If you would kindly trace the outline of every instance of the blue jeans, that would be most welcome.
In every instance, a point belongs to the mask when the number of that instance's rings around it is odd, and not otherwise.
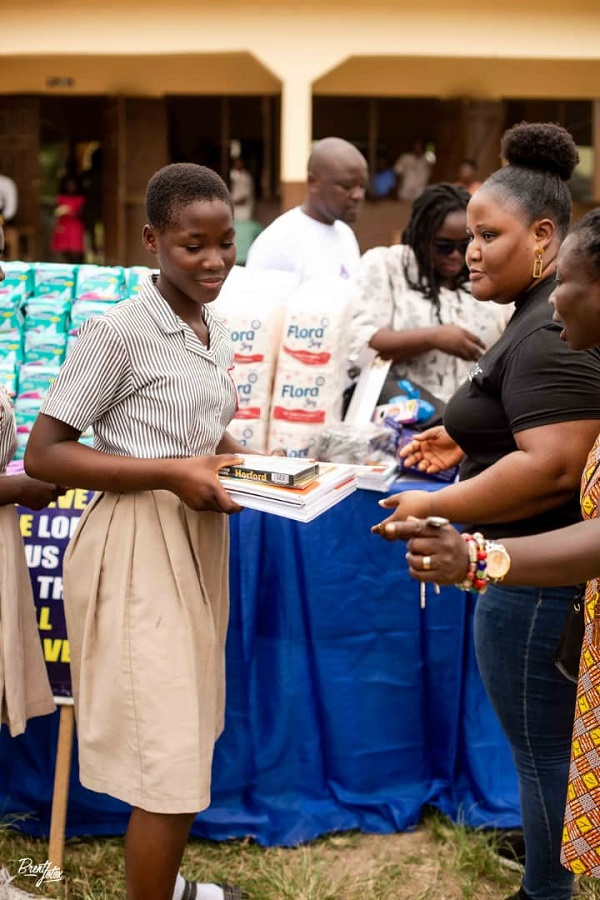
[[[486,690],[510,744],[518,775],[526,859],[523,889],[532,900],[571,900],[574,876],[560,865],[560,846],[567,787],[576,687],[559,673],[553,662],[557,644],[576,588],[546,589],[519,587],[492,586],[477,600],[474,621],[474,637],[477,660]]]

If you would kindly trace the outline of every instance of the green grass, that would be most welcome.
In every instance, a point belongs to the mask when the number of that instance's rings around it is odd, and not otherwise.
[[[503,867],[496,852],[498,837],[492,832],[484,832],[453,824],[437,813],[428,813],[416,831],[385,836],[360,834],[355,832],[335,834],[293,849],[262,848],[250,841],[214,842],[191,840],[185,854],[183,869],[186,877],[199,880],[236,882],[242,885],[254,900],[502,900],[518,889],[520,875]],[[63,867],[66,876],[62,883],[46,884],[38,889],[24,876],[17,877],[14,884],[36,896],[69,900],[124,900],[123,838],[68,840]],[[17,872],[20,858],[28,856],[36,863],[43,863],[47,856],[47,843],[26,837],[9,824],[0,827],[0,860],[13,875]],[[600,882],[582,878],[579,889],[581,898],[600,900]]]

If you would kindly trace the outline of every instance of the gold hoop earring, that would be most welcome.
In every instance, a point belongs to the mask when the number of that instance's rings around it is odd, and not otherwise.
[[[539,248],[536,248],[534,258],[534,262],[532,276],[534,279],[538,279],[541,277],[543,270],[543,250]]]

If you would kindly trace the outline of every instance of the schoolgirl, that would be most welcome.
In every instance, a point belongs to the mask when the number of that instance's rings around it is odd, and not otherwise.
[[[231,377],[232,349],[225,325],[209,310],[235,260],[233,210],[228,188],[215,172],[193,164],[172,164],[160,170],[149,181],[146,198],[148,224],[143,229],[143,246],[156,257],[160,274],[148,278],[138,296],[85,323],[74,349],[53,385],[29,440],[24,464],[30,474],[97,491],[68,549],[64,564],[64,594],[78,731],[81,781],[86,787],[120,798],[133,806],[125,843],[127,897],[131,900],[220,900],[244,897],[236,886],[190,884],[177,874],[190,827],[197,812],[209,806],[212,750],[224,721],[224,648],[228,614],[228,515],[240,510],[218,483],[217,469],[234,461],[241,448],[225,431],[236,409],[236,391]],[[94,448],[78,443],[79,435],[93,425]]]

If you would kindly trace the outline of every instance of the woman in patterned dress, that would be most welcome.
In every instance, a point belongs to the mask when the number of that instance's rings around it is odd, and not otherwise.
[[[562,529],[522,538],[499,539],[509,556],[510,566],[501,581],[507,585],[558,586],[587,581],[585,600],[585,630],[580,663],[561,859],[564,865],[576,874],[600,878],[600,602],[600,434],[590,453],[582,476],[581,505],[584,521]],[[555,307],[554,319],[564,325],[559,337],[577,351],[600,346],[600,208],[585,215],[572,230],[559,252],[557,263],[556,287],[549,301]],[[409,541],[407,558],[412,575],[422,581],[449,584],[463,581],[468,564],[466,544],[455,529],[449,526],[438,529],[428,528],[423,520],[388,524],[388,537]]]

